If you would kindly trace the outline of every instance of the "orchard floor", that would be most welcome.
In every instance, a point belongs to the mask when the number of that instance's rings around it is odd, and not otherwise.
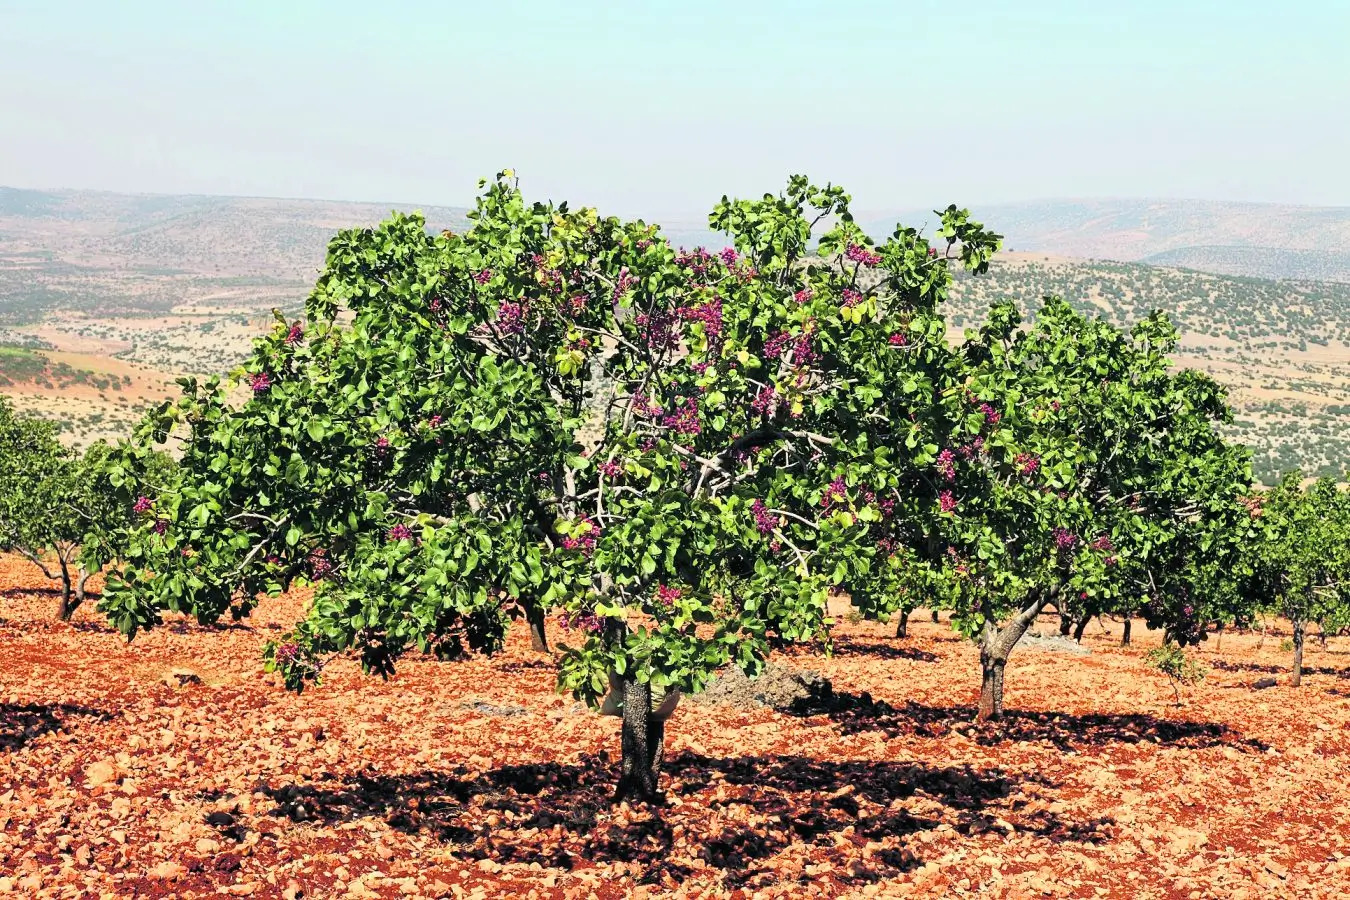
[[[341,664],[318,689],[290,696],[261,671],[258,648],[301,609],[296,597],[265,603],[247,627],[203,628],[179,620],[128,645],[87,609],[70,626],[52,620],[55,596],[34,592],[33,570],[16,559],[0,558],[0,893],[44,897],[786,897],[1334,898],[1350,893],[1350,652],[1343,640],[1310,646],[1304,687],[1285,686],[1281,635],[1228,635],[1199,653],[1211,675],[1175,708],[1167,682],[1141,662],[1158,637],[1138,629],[1131,649],[1093,623],[1085,639],[1090,655],[1019,647],[1008,671],[1009,720],[999,728],[970,726],[978,668],[972,647],[918,615],[906,641],[884,625],[841,624],[834,658],[796,652],[792,662],[827,674],[848,698],[835,713],[807,717],[683,704],[668,726],[666,806],[658,811],[607,804],[616,773],[617,725],[554,693],[552,668],[517,634],[499,657],[456,663],[410,661],[388,682]],[[1272,673],[1281,685],[1256,691],[1251,683]]]

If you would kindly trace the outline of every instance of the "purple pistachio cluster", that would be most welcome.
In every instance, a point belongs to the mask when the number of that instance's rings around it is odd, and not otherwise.
[[[587,517],[582,517],[581,522],[588,527],[576,536],[565,537],[563,543],[564,549],[578,550],[588,557],[593,553],[600,535],[600,527]]]
[[[751,505],[751,511],[757,531],[762,535],[770,534],[779,526],[779,518],[773,515],[765,503],[759,499],[755,499]]]
[[[1072,550],[1077,545],[1079,538],[1072,532],[1063,528],[1056,528],[1051,531],[1056,548],[1062,551]]]
[[[939,473],[947,482],[954,482],[956,477],[955,464],[955,455],[950,448],[945,448],[938,455],[935,466]]]
[[[825,489],[822,495],[821,501],[821,505],[825,507],[831,506],[837,502],[841,503],[847,500],[847,487],[842,476],[838,476]]]
[[[510,301],[502,301],[497,310],[497,322],[499,330],[504,334],[511,335],[521,333],[524,329],[525,309],[522,304]]]
[[[685,399],[683,403],[678,405],[671,411],[660,417],[660,424],[671,429],[679,434],[691,436],[701,434],[702,428],[699,418],[699,409],[697,400],[691,397]]]
[[[603,618],[593,613],[584,613],[572,614],[564,613],[560,618],[560,623],[564,630],[570,631],[575,630],[580,630],[592,633],[598,633],[603,631],[605,623]]]
[[[772,386],[762,388],[751,404],[751,409],[754,414],[771,417],[775,414],[778,404],[778,394]]]
[[[863,246],[855,244],[850,244],[847,248],[845,256],[851,261],[867,267],[874,267],[880,263],[882,259],[880,254],[869,250]]]

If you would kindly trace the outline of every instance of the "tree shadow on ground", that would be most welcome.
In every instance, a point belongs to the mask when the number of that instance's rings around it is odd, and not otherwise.
[[[1292,670],[1292,665],[1287,666],[1247,662],[1234,662],[1227,660],[1216,659],[1207,661],[1212,668],[1233,673],[1258,673],[1274,675],[1289,675]],[[1343,679],[1350,679],[1350,668],[1339,668],[1304,665],[1303,674],[1329,675]]]
[[[106,711],[75,704],[33,704],[25,705],[0,703],[0,751],[11,751],[20,749],[39,736],[59,730],[69,717],[91,717],[99,721],[107,721],[110,717]]]
[[[833,639],[834,656],[846,657],[867,656],[890,660],[901,659],[922,662],[937,662],[939,657],[934,653],[900,643],[889,643],[885,641],[870,641],[844,636],[838,636]]]
[[[1201,749],[1223,746],[1247,751],[1264,752],[1269,746],[1259,740],[1249,739],[1221,723],[1167,720],[1144,714],[1075,714],[1047,711],[1005,710],[1002,722],[976,723],[974,706],[932,706],[908,700],[902,708],[872,698],[868,693],[856,694],[834,692],[824,713],[844,734],[880,731],[890,739],[915,736],[939,737],[958,730],[981,745],[989,746],[1016,741],[1047,742],[1064,751],[1111,744],[1156,743],[1176,748]],[[820,714],[819,710],[805,709],[788,713],[800,715]]]
[[[833,761],[796,756],[752,756],[721,759],[683,751],[668,759],[664,780],[669,804],[615,809],[610,802],[618,771],[603,754],[586,756],[576,765],[549,763],[502,767],[479,775],[463,769],[405,775],[359,774],[335,783],[269,787],[266,792],[279,804],[270,815],[331,825],[367,816],[380,817],[399,831],[428,834],[455,847],[454,855],[466,861],[537,864],[549,869],[569,870],[577,863],[627,863],[639,883],[672,886],[711,866],[726,890],[751,889],[798,880],[804,886],[815,877],[783,870],[774,857],[794,845],[810,845],[812,859],[833,862],[832,877],[845,884],[864,884],[896,876],[922,863],[900,839],[945,825],[965,835],[1004,830],[1007,822],[1053,841],[1102,842],[1113,837],[1115,824],[1110,818],[1071,823],[1031,801],[1055,786],[1045,780],[967,766],[938,768],[912,763],[861,760]]]
[[[546,671],[552,673],[556,672],[556,665],[548,660],[540,659],[538,660],[506,662],[499,665],[493,665],[497,670],[505,674],[518,674],[531,671]]]
[[[59,597],[63,591],[58,587],[16,587],[0,590],[0,599],[21,599],[25,597]]]

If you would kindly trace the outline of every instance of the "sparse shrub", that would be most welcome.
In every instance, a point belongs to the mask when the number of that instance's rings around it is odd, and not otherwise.
[[[1166,676],[1174,692],[1175,703],[1180,706],[1180,686],[1196,686],[1206,677],[1207,671],[1205,667],[1189,657],[1179,645],[1169,642],[1150,651],[1146,657],[1146,663]]]

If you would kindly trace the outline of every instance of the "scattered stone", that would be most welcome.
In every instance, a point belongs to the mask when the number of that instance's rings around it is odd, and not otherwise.
[[[1048,634],[1029,630],[1018,643],[1018,650],[1023,648],[1056,652],[1063,652],[1084,655],[1091,654],[1091,649],[1067,637],[1053,633]]]
[[[115,780],[117,773],[117,768],[111,761],[102,760],[89,765],[85,770],[85,778],[91,786],[100,786]]]
[[[1258,690],[1276,687],[1278,683],[1277,679],[1273,677],[1264,677],[1253,683],[1253,688]]]
[[[495,704],[485,700],[475,699],[462,702],[458,705],[462,708],[472,710],[486,715],[504,717],[515,717],[527,715],[529,710],[522,706],[511,704],[503,705]]]
[[[186,668],[175,668],[170,670],[160,680],[171,687],[183,687],[189,685],[202,685],[204,680],[196,673]]]
[[[718,673],[702,693],[689,697],[691,703],[745,709],[764,707],[800,715],[827,711],[833,708],[834,694],[830,681],[819,673],[770,662],[756,678],[749,678],[738,668],[733,667]]]

